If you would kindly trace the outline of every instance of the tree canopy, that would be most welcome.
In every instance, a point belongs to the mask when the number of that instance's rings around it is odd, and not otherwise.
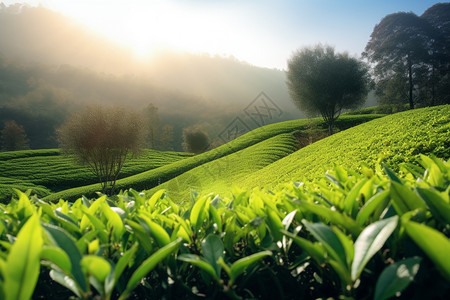
[[[2,144],[2,149],[6,151],[24,150],[29,149],[29,141],[26,135],[24,128],[20,125],[18,125],[14,120],[5,122],[4,128],[0,131],[0,135]]]
[[[373,71],[378,95],[383,103],[399,102],[400,104],[407,102],[412,110],[417,102],[423,106],[448,103],[449,99],[446,91],[449,87],[449,69],[450,47],[448,35],[450,31],[450,3],[436,4],[419,17],[413,13],[398,12],[386,16],[375,27],[363,54],[374,67]]]
[[[343,109],[353,108],[363,103],[368,91],[368,68],[364,63],[357,59],[349,56],[348,53],[335,53],[334,47],[318,45],[312,48],[303,48],[294,53],[288,61],[287,82],[291,97],[294,103],[300,110],[305,112],[310,115],[320,114],[324,119],[328,126],[331,135],[334,122],[339,116]]]
[[[67,152],[74,155],[83,163],[87,164],[98,178],[102,186],[103,192],[112,193],[120,171],[129,153],[137,154],[142,144],[146,134],[141,115],[120,107],[116,107],[106,108],[97,106],[95,107],[88,107],[83,111],[74,114],[57,130],[60,147]]]

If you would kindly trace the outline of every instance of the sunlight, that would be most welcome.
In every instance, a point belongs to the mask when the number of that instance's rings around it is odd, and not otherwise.
[[[132,5],[126,5],[121,2],[110,1],[105,9],[106,2],[102,1],[88,4],[82,0],[76,4],[64,2],[54,2],[54,7],[60,11],[73,17],[87,25],[95,31],[105,35],[123,45],[131,48],[136,56],[140,58],[147,58],[153,53],[168,50],[179,50],[200,53],[220,54],[229,53],[237,48],[242,48],[243,44],[238,45],[236,41],[237,37],[234,33],[240,31],[237,24],[230,24],[223,13],[212,14],[208,11],[196,10],[190,7],[169,1],[141,1]]]

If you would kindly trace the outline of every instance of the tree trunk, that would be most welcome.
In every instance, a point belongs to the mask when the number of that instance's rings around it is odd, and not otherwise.
[[[409,103],[410,109],[414,109],[413,94],[413,86],[412,69],[412,64],[410,56],[408,54],[408,65],[409,89]]]

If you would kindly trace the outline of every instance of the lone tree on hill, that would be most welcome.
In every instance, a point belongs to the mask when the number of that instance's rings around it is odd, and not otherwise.
[[[312,48],[304,48],[294,53],[292,57],[288,60],[287,83],[291,97],[294,103],[300,110],[304,111],[309,115],[315,115],[319,112],[328,126],[329,135],[333,133],[333,126],[335,121],[339,116],[343,109],[353,108],[363,103],[368,92],[369,75],[367,66],[359,60],[351,57],[346,53],[335,53],[334,48],[327,46],[318,45]]]
[[[21,125],[20,126],[14,121],[7,121],[4,126],[4,127],[0,132],[1,139],[2,145],[2,149],[6,151],[24,150],[29,149],[29,141],[26,135],[25,131]]]
[[[139,114],[117,107],[113,108],[89,107],[82,112],[73,114],[57,131],[60,146],[65,152],[75,155],[82,163],[87,164],[98,178],[102,186],[102,192],[112,194],[120,171],[129,153],[137,154],[144,139],[145,133],[142,118]]]
[[[203,129],[196,125],[194,125],[183,129],[183,141],[182,145],[184,150],[187,152],[198,154],[202,153],[208,150],[210,146],[210,139],[207,133]]]

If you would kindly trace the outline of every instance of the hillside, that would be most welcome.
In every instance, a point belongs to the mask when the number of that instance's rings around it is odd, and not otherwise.
[[[175,177],[195,168],[211,162],[218,164],[228,161],[228,158],[223,160],[218,160],[220,159],[279,135],[286,134],[292,135],[295,132],[309,132],[311,126],[321,131],[324,125],[322,118],[316,118],[314,119],[304,119],[281,122],[260,127],[245,134],[223,145],[204,153],[189,158],[138,174],[117,181],[116,186],[119,189],[127,189],[132,188],[136,190],[142,190],[152,188]],[[93,196],[96,191],[100,190],[100,184],[94,184],[65,190],[51,195],[44,198],[45,201],[56,201],[60,198],[74,200],[83,195]],[[343,130],[361,123],[380,117],[380,115],[365,115],[363,116],[344,116],[338,121],[336,125],[338,129]],[[284,141],[291,140],[285,144],[289,147],[281,151],[286,155],[292,152],[292,136]],[[238,161],[236,166],[249,166],[246,162]],[[197,186],[196,182],[186,181],[187,186]],[[270,156],[270,152],[268,152],[268,161],[271,162],[275,159]],[[240,155],[236,155],[235,158],[240,158]],[[252,155],[244,155],[244,157],[249,157]],[[242,167],[238,172],[243,172]],[[259,164],[261,168],[265,164]],[[175,182],[174,188],[178,186]]]
[[[2,170],[0,176],[0,202],[8,201],[14,193],[12,189],[14,188],[22,190],[32,189],[32,193],[36,193],[40,197],[44,197],[52,193],[79,186],[96,183],[98,180],[89,168],[74,162],[74,158],[62,154],[60,150],[56,149],[48,150],[32,150],[8,152],[4,152],[0,153],[0,170]],[[192,154],[166,151],[145,150],[137,158],[129,157],[126,161],[119,176],[121,178],[129,176],[153,169],[190,157]]]
[[[283,145],[278,141],[274,140],[272,145],[268,139],[263,146],[262,142],[251,149],[246,149],[224,158],[205,164],[179,176],[164,184],[149,191],[150,194],[160,188],[166,188],[170,194],[174,194],[182,198],[187,198],[191,190],[197,190],[205,193],[212,192],[230,196],[232,185],[246,190],[256,187],[266,187],[271,188],[287,182],[310,180],[321,176],[336,164],[348,169],[357,169],[364,163],[373,168],[376,162],[382,160],[391,168],[397,171],[401,162],[414,162],[420,153],[425,154],[432,154],[445,159],[450,158],[450,106],[417,109],[383,117],[345,130],[307,146],[297,151],[289,151],[289,147],[284,148],[284,154],[290,154],[278,160],[273,159],[272,152],[277,147]],[[341,116],[340,122],[345,121],[345,117]],[[274,152],[274,157],[280,156]]]
[[[296,152],[254,173],[243,181],[237,182],[237,186],[248,188],[260,186],[273,187],[284,182],[310,180],[323,174],[335,165],[339,165],[345,168],[357,170],[363,162],[373,169],[377,161],[382,161],[395,171],[399,171],[399,165],[404,162],[415,162],[419,154],[431,154],[444,159],[450,159],[450,105],[412,110],[386,116],[349,129],[319,141]]]

